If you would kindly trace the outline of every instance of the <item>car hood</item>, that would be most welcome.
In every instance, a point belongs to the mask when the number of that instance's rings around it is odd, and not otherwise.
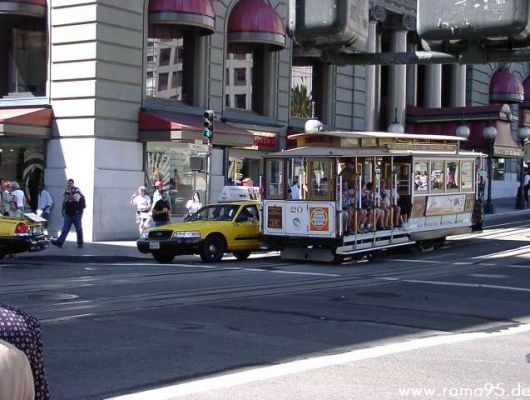
[[[231,221],[190,221],[186,222],[174,223],[165,225],[150,229],[151,231],[158,230],[186,231],[194,231],[198,230],[200,231],[220,224],[224,224],[231,223]]]

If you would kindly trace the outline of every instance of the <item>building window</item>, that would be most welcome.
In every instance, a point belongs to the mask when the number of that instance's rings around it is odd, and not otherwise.
[[[164,46],[163,48],[160,48],[160,53],[159,66],[167,66],[170,64],[171,54],[172,48],[168,46]],[[175,49],[174,47],[175,52],[177,51],[176,47]]]
[[[234,106],[235,108],[244,109],[249,109],[247,108],[246,95],[244,94],[234,95],[235,100],[235,104]]]
[[[251,111],[262,114],[264,113],[264,86],[266,79],[266,69],[265,64],[266,55],[269,51],[259,46],[253,51],[248,50],[240,52],[228,53],[227,64],[228,76],[233,77],[232,81],[226,79],[225,86],[225,93],[235,100],[231,107],[237,109]]]
[[[235,68],[234,71],[234,85],[237,86],[246,86],[246,68]]]
[[[47,70],[47,44],[46,27],[44,21],[39,19],[19,19],[8,16],[0,16],[0,97],[27,97],[44,96],[46,92]]]
[[[316,117],[324,122],[327,118],[324,112],[326,108],[327,96],[325,95],[326,81],[326,67],[317,59],[309,57],[294,57],[291,72],[291,93],[290,97],[291,107],[291,117],[309,119],[312,115],[312,103],[314,101]]]
[[[166,91],[168,88],[168,73],[159,73],[158,80],[158,91],[161,92]]]
[[[184,35],[173,39],[161,39],[149,38],[146,54],[146,95],[153,98],[174,100],[188,104],[192,104],[193,100],[194,70],[193,56],[195,43],[195,39]]]

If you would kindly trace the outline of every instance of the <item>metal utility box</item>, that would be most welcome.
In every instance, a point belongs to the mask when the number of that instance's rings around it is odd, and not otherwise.
[[[296,0],[295,41],[307,47],[351,46],[360,51],[365,51],[368,37],[369,5],[369,0]]]
[[[192,156],[189,158],[190,166],[190,170],[193,171],[205,171],[206,161],[203,156]]]
[[[529,11],[530,5],[530,0],[492,0],[488,1],[424,0],[418,0],[417,21],[417,32],[421,38],[435,45],[444,43],[449,45],[462,41],[472,41],[479,42],[491,47],[526,46],[530,41]]]

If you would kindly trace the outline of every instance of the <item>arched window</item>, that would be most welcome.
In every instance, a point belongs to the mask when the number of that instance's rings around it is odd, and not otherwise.
[[[260,114],[266,114],[266,107],[270,94],[266,88],[273,79],[272,70],[272,55],[274,51],[280,50],[285,47],[285,31],[281,18],[273,8],[262,0],[240,0],[231,11],[228,23],[228,42],[226,59],[225,86],[225,107],[234,109],[254,112]]]
[[[149,0],[149,25],[146,58],[145,92],[147,97],[168,100],[172,100],[191,105],[197,105],[198,99],[197,91],[198,81],[202,78],[196,66],[200,63],[200,55],[203,42],[200,37],[214,33],[215,27],[215,12],[211,0]]]

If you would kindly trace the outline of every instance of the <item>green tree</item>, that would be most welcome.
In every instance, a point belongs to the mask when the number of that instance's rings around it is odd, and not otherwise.
[[[291,115],[294,116],[304,118],[311,118],[311,98],[309,94],[306,86],[302,84],[300,85],[296,84],[293,89],[292,87],[291,94]]]

